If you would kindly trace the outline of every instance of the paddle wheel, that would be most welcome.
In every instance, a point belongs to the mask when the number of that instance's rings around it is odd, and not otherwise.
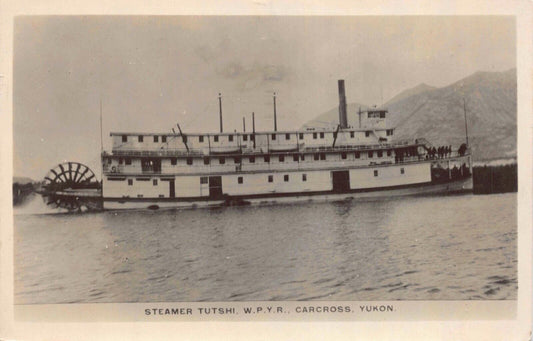
[[[47,173],[39,191],[45,201],[46,204],[71,211],[97,210],[102,208],[101,187],[101,183],[97,180],[95,175],[91,169],[85,165],[75,162],[67,162],[58,165]]]

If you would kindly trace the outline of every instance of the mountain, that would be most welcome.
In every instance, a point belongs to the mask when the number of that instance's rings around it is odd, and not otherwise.
[[[411,96],[412,96],[428,91],[436,89],[435,87],[427,85],[428,84],[422,83],[414,87],[403,91],[397,95],[395,96],[386,103],[384,105],[386,108],[389,104],[400,101]]]
[[[436,145],[451,144],[456,146],[465,141],[464,105],[466,102],[466,111],[468,126],[469,142],[476,160],[512,157],[516,156],[517,113],[517,98],[516,69],[503,72],[478,72],[448,86],[423,92],[388,104],[392,126],[397,127],[396,138],[405,138],[419,136],[424,137]]]
[[[452,145],[457,147],[465,141],[464,100],[466,104],[469,140],[475,160],[486,160],[500,158],[516,157],[517,115],[517,95],[516,68],[503,72],[477,72],[472,75],[447,86],[439,88],[435,88],[422,84],[414,88],[402,92],[387,102],[386,106],[389,108],[388,125],[397,128],[395,132],[395,138],[407,138],[424,137],[435,145]],[[337,124],[338,116],[331,115],[339,109],[335,108],[305,125],[310,126],[317,120],[323,121],[329,118],[333,125]],[[348,123],[357,126],[356,122]]]

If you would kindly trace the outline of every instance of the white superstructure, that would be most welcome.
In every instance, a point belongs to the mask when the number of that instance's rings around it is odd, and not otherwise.
[[[102,153],[103,174],[102,191],[104,208],[147,208],[233,204],[278,201],[303,200],[307,198],[322,198],[331,199],[375,195],[413,194],[433,191],[471,189],[471,159],[469,155],[448,149],[439,156],[432,153],[432,147],[425,139],[394,141],[394,129],[386,124],[387,110],[382,108],[359,111],[359,127],[347,127],[343,84],[339,83],[341,103],[339,114],[340,125],[335,129],[292,131],[168,134],[112,132],[112,151]]]

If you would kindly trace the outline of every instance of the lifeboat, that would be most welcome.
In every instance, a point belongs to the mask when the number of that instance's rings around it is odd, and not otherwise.
[[[293,144],[275,144],[269,146],[269,150],[272,152],[283,152],[296,151],[304,148],[304,144],[297,144],[299,145]]]
[[[218,147],[211,147],[210,152],[213,154],[236,154],[241,153],[241,148],[238,146],[222,146]]]

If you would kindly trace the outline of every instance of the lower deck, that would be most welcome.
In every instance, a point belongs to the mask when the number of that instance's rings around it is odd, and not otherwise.
[[[434,190],[441,191],[448,191],[451,184],[470,179],[470,186],[463,184],[453,190],[471,190],[470,157],[462,159],[433,161],[358,168],[340,168],[316,170],[245,172],[225,174],[198,175],[141,175],[105,176],[103,182],[103,205],[105,209],[207,206],[225,204],[246,204],[258,202],[276,202],[306,200],[312,197],[322,197],[326,200],[335,200],[352,197],[372,197],[378,195],[405,195],[423,193]]]
[[[434,183],[432,182],[420,184],[401,186],[397,186],[386,188],[376,188],[365,190],[354,190],[343,193],[336,193],[332,191],[326,192],[292,193],[288,193],[281,195],[274,195],[270,194],[227,197],[223,197],[219,199],[203,198],[158,198],[154,199],[146,198],[138,198],[122,199],[104,198],[104,209],[112,210],[127,209],[193,208],[228,206],[253,205],[262,205],[318,201],[375,200],[396,197],[462,193],[471,192],[473,187],[472,178],[467,176],[466,178],[458,179],[443,183]]]

